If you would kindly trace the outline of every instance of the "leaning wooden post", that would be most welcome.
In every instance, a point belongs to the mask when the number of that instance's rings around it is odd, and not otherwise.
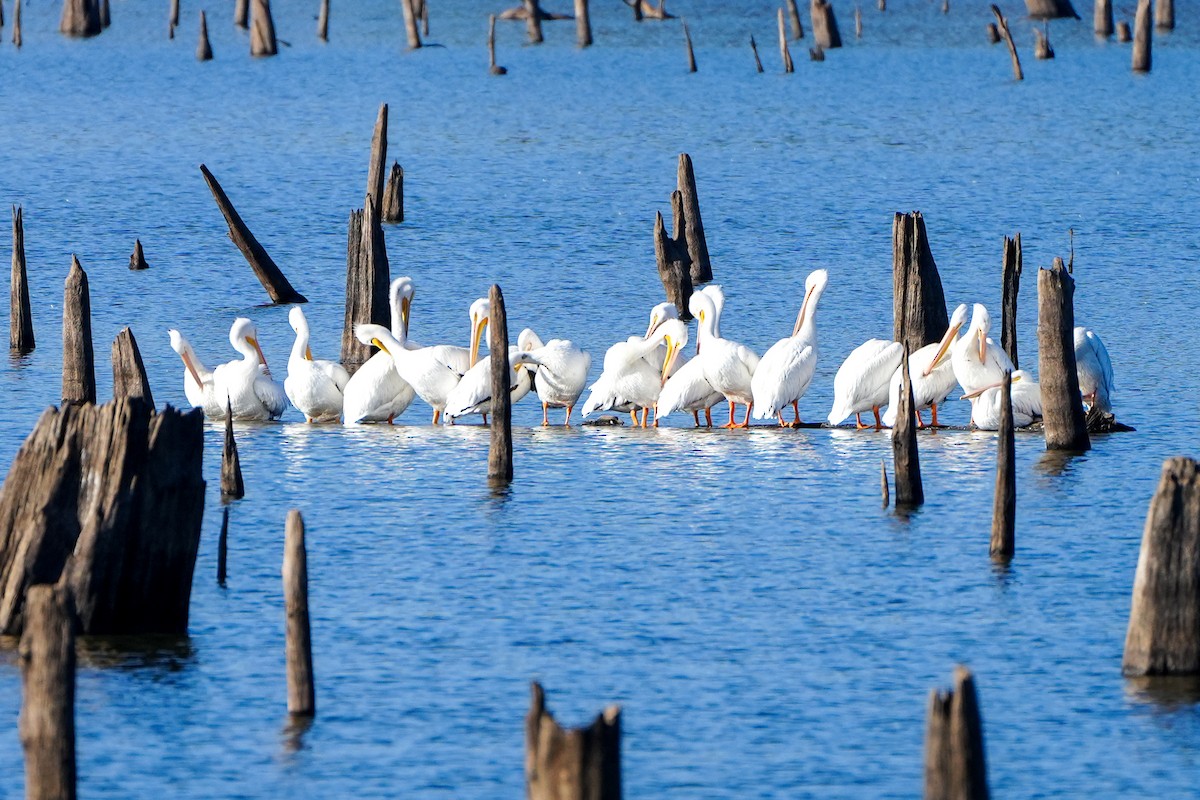
[[[788,46],[785,26],[783,9],[779,9],[777,17],[778,19],[779,43],[782,61],[785,73],[794,73],[794,67]]]
[[[1038,270],[1038,336],[1039,350],[1038,369],[1041,391],[1045,445],[1048,450],[1087,451],[1090,445],[1079,387],[1074,349],[1073,280],[1060,259],[1056,257],[1051,268]]]
[[[417,15],[412,0],[400,0],[403,14],[408,46],[411,51],[422,47],[422,43],[418,26]]]
[[[786,0],[786,8],[791,30],[791,38],[795,40],[802,40],[804,34],[800,16],[796,0]]]
[[[1015,552],[1016,480],[1014,428],[1011,398],[1012,375],[1006,371],[1001,390],[1001,409],[997,450],[997,467],[990,546],[991,557],[1007,560],[1012,558]]]
[[[234,21],[235,26],[245,29],[249,27],[248,21],[249,17],[249,0],[235,0]]]
[[[1139,0],[1135,17],[1132,62],[1132,71],[1137,72],[1151,72],[1152,60],[1152,46],[1151,11],[1150,0]]]
[[[502,291],[498,285],[493,285],[489,292],[490,309],[488,322],[491,377],[492,410],[488,470],[488,478],[495,483],[507,483],[513,480],[513,458],[512,445],[509,346],[506,312]]]
[[[699,206],[697,189],[692,160],[686,152],[679,155],[677,174],[677,190],[681,193],[686,224],[686,241],[688,254],[691,259],[690,272],[693,284],[711,281],[713,277],[709,252]]]
[[[981,718],[972,672],[960,664],[955,670],[953,689],[947,691],[931,690],[928,708],[925,744],[924,800],[986,800],[988,793]]]
[[[929,243],[925,224],[920,211],[907,214],[895,213],[893,221],[893,277],[894,339],[905,344],[912,353],[925,345],[940,340],[948,328],[948,320],[942,284]]]
[[[330,0],[322,0],[319,9],[317,35],[320,40],[324,42],[328,42],[328,29],[330,5]]]
[[[23,228],[23,209],[19,206],[14,206],[12,210],[13,221],[10,296],[10,350],[21,354],[31,352],[35,347],[35,341],[28,284]]]
[[[313,672],[310,621],[308,605],[308,582],[304,524],[300,512],[293,508],[288,513],[286,521],[284,552],[282,571],[286,619],[286,656],[288,711],[292,716],[315,717],[315,690]]]
[[[155,407],[149,382],[138,346],[132,331],[129,327],[124,327],[114,340],[111,351],[111,356],[113,375],[113,399],[139,397],[144,399],[151,409]]]
[[[1095,0],[1094,7],[1094,17],[1093,22],[1094,28],[1094,32],[1097,36],[1108,37],[1112,35],[1114,31],[1114,23],[1112,7],[1112,0]]]
[[[832,5],[826,0],[811,0],[810,11],[813,37],[818,49],[830,49],[843,47],[836,19]]]
[[[384,198],[381,221],[387,223],[398,223],[404,221],[404,169],[394,160],[384,191]]]
[[[276,35],[270,7],[269,0],[252,0],[251,25],[251,55],[255,57],[275,56],[278,52]]]
[[[24,626],[19,645],[23,690],[22,705],[18,725],[19,735],[25,754],[25,797],[29,800],[73,800],[76,796],[76,772],[74,712],[76,664],[74,622],[67,590],[48,584],[30,586],[27,592],[24,610]]]
[[[209,39],[207,28],[205,10],[200,10],[200,21],[199,38],[196,53],[196,59],[202,62],[213,59],[213,53]]]
[[[697,69],[692,42],[688,28],[685,20],[681,20],[682,27],[685,39],[688,67],[688,73],[697,73]]]
[[[530,43],[535,44],[539,44],[544,41],[541,24],[542,14],[538,0],[523,0],[526,16],[527,30]]]
[[[882,503],[882,507],[886,509],[889,505],[890,501],[890,493],[885,461],[881,458],[880,465],[881,493]]]
[[[577,33],[577,44],[581,49],[593,45],[593,40],[592,31],[590,23],[589,6],[588,0],[575,0],[574,4]]]
[[[77,258],[73,254],[71,269],[65,282],[63,308],[63,329],[62,404],[96,403],[96,393],[88,279]]]
[[[1020,63],[1018,54],[1009,29],[1007,21],[996,4],[992,4],[991,9],[997,20],[997,24],[1009,51],[1012,63],[1015,80],[1019,81],[1023,81],[1023,72]]]
[[[1167,31],[1175,29],[1174,0],[1157,0],[1154,11],[1155,27],[1161,31]]]
[[[1001,347],[1008,355],[1014,366],[1018,366],[1018,353],[1016,320],[1020,278],[1022,270],[1022,259],[1021,236],[1018,232],[1013,239],[1004,236],[1003,245],[1002,290],[1002,310]]]
[[[13,31],[12,42],[17,49],[20,49],[22,45],[21,20],[21,0],[15,0],[13,19]]]
[[[900,367],[902,375],[900,399],[892,435],[893,454],[894,458],[895,508],[914,508],[924,503],[923,488],[920,470],[916,428],[914,423],[915,409],[908,366],[909,348],[905,346]]]
[[[230,401],[227,397],[220,483],[222,500],[227,501],[244,497],[244,485],[239,456],[233,430],[233,420]]]
[[[607,707],[589,726],[565,730],[546,709],[544,689],[535,681],[531,688],[531,705],[525,721],[525,757],[526,797],[530,800],[619,800],[622,796],[620,756],[620,707],[613,705]]]
[[[1132,676],[1200,674],[1200,463],[1190,458],[1174,457],[1164,461],[1160,481],[1150,504],[1140,549],[1132,595],[1132,602],[1122,664],[1123,674]]]
[[[753,34],[750,37],[750,44],[754,58],[757,73],[762,74],[764,71],[763,66],[760,58],[758,52],[755,40]]]
[[[387,151],[388,105],[384,102],[379,108],[372,138],[366,191],[375,216],[378,220],[382,215],[384,196],[385,167]]]

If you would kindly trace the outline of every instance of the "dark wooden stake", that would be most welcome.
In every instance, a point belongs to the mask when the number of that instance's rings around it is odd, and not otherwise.
[[[941,280],[929,245],[925,223],[920,211],[906,214],[895,213],[893,223],[894,339],[906,345],[912,353],[924,345],[939,341],[948,328],[949,323]]]
[[[1132,57],[1132,68],[1134,72],[1151,72],[1152,60],[1152,33],[1150,0],[1138,0],[1134,29],[1134,39]]]
[[[574,4],[577,34],[577,45],[581,48],[590,47],[593,43],[593,38],[590,22],[589,5],[588,0],[575,0]]]
[[[227,561],[228,533],[230,508],[226,505],[223,509],[222,523],[218,541],[218,550],[217,581],[219,586],[224,587],[227,579]]]
[[[694,53],[692,42],[688,28],[685,20],[681,20],[683,30],[685,37],[685,41],[688,66],[688,72],[693,73],[697,72],[697,68]]]
[[[1125,43],[1131,41],[1132,36],[1129,24],[1127,21],[1122,20],[1116,24],[1116,34],[1118,42]]]
[[[488,468],[488,477],[493,483],[506,484],[513,480],[513,454],[511,420],[511,401],[509,381],[510,366],[508,353],[509,343],[505,305],[502,291],[498,285],[493,285],[489,292],[490,309],[489,314],[489,345],[491,366],[492,411]]]
[[[823,62],[825,59],[825,52],[819,44],[811,48],[809,48],[810,60],[816,62]]]
[[[1156,3],[1154,12],[1155,26],[1159,31],[1167,31],[1175,29],[1174,0],[1156,0]]]
[[[419,7],[417,15],[421,21],[422,35],[428,38],[430,29],[429,24],[429,3],[425,0],[415,0],[419,3]]]
[[[135,247],[129,259],[129,270],[141,270],[148,269],[149,266],[145,258],[143,247],[139,239],[135,239]],[[203,28],[203,20],[202,22],[202,30]]]
[[[205,11],[201,9],[200,14],[200,27],[198,43],[196,53],[196,59],[202,62],[212,60],[213,54],[208,34]]]
[[[795,40],[802,40],[804,34],[800,16],[796,0],[786,0],[786,8],[791,30],[791,38]]]
[[[1123,673],[1131,676],[1200,674],[1200,463],[1190,458],[1172,457],[1164,462],[1159,485],[1150,503],[1139,554],[1133,589],[1131,610],[1122,664]]]
[[[710,258],[698,198],[698,194],[692,161],[687,152],[679,155],[677,174],[677,189],[681,194],[683,212],[686,222],[685,230],[687,251],[691,259],[690,272],[693,283],[701,283],[711,281],[713,277]]]
[[[394,161],[384,191],[384,199],[382,213],[382,221],[386,223],[399,223],[404,221],[404,170],[398,163]]]
[[[1095,0],[1094,5],[1094,32],[1097,36],[1108,37],[1112,35],[1114,31],[1114,22],[1112,6],[1112,0]]]
[[[418,27],[417,16],[412,0],[400,0],[403,13],[408,46],[411,51],[422,47],[422,43]]]
[[[1013,238],[1005,237],[1003,241],[1001,346],[1008,355],[1014,366],[1018,369],[1017,318],[1017,305],[1022,267],[1022,257],[1021,236],[1019,232]]]
[[[112,345],[111,356],[113,375],[113,399],[140,397],[152,408],[155,408],[150,386],[138,345],[130,327],[124,327],[118,334]]]
[[[620,754],[620,708],[614,705],[606,708],[590,725],[575,729],[563,729],[546,709],[544,689],[535,681],[531,688],[531,706],[526,718],[525,774],[528,800],[619,800],[622,796]]]
[[[382,227],[374,213],[372,197],[365,198],[363,211],[352,213],[348,235],[346,296],[341,353],[342,364],[352,374],[372,355],[372,348],[358,341],[353,331],[354,325],[366,322],[390,326],[390,311],[388,300],[390,273]]]
[[[785,26],[783,9],[778,9],[777,17],[778,21],[779,43],[782,61],[785,73],[794,73],[794,67],[788,46]]]
[[[330,0],[321,0],[319,11],[318,20],[317,35],[320,40],[324,42],[328,42],[328,29],[330,5]]]
[[[10,294],[10,350],[22,354],[30,352],[36,347],[32,320],[23,231],[23,209],[19,206],[14,206],[12,210],[13,222]]]
[[[1038,270],[1038,340],[1039,348],[1038,371],[1040,382],[1046,450],[1087,451],[1090,445],[1079,387],[1074,350],[1074,327],[1073,304],[1074,281],[1064,266],[1061,258],[1056,257],[1051,268]]]
[[[856,38],[861,39],[863,30],[862,25],[862,17],[861,8],[856,5],[855,10],[855,32]]]
[[[290,304],[307,302],[306,298],[295,290],[243,221],[216,179],[203,163],[200,169],[211,192],[229,227],[229,237],[242,253],[253,270],[270,297],[274,304]]]
[[[74,719],[76,662],[74,624],[67,591],[51,585],[37,585],[29,588],[25,604],[26,622],[19,646],[23,691],[22,705],[18,725],[19,735],[25,754],[25,797],[29,800],[74,800],[76,792],[75,724]]]
[[[20,49],[22,45],[21,22],[21,0],[15,0],[13,19],[13,33],[12,42],[17,49]]]
[[[111,26],[111,12],[109,0],[103,0],[100,4],[100,14],[101,28],[106,29]]]
[[[96,403],[96,391],[90,311],[90,295],[87,276],[77,258],[73,254],[71,268],[65,283],[63,309],[63,328],[62,401],[64,405]]]
[[[902,383],[896,421],[893,428],[892,443],[893,449],[896,508],[914,508],[923,504],[924,500],[915,423],[915,408],[908,366],[909,349],[906,345],[901,363]]]
[[[381,218],[384,199],[385,166],[387,153],[388,105],[384,102],[379,108],[372,138],[366,191],[376,219]]]
[[[1039,60],[1052,60],[1055,56],[1054,51],[1050,44],[1048,37],[1048,32],[1034,27],[1035,44],[1034,49],[1035,58]]]
[[[680,319],[691,319],[688,303],[693,290],[693,286],[690,275],[690,258],[688,254],[682,228],[687,228],[682,212],[682,197],[677,190],[672,196],[673,209],[677,209],[674,214],[675,238],[667,237],[664,220],[661,213],[656,213],[654,232],[655,255],[658,273],[664,287],[667,299],[676,306]]]
[[[832,5],[826,0],[811,0],[810,7],[810,13],[813,37],[817,48],[824,49],[830,49],[843,47],[836,19]]]
[[[543,12],[540,8],[539,0],[523,0],[526,13],[527,30],[530,43],[535,44],[539,44],[544,41],[541,24],[542,16]]]
[[[1001,410],[997,450],[997,469],[990,546],[991,557],[1005,560],[1011,559],[1015,552],[1016,480],[1014,427],[1011,399],[1011,374],[1006,371],[1001,392]]]
[[[269,0],[252,0],[251,21],[251,55],[255,57],[275,56],[278,52],[276,35]]]
[[[762,74],[764,71],[763,66],[757,50],[756,43],[753,34],[750,37],[750,44],[754,58],[757,73]]]
[[[1023,72],[1020,63],[1018,54],[1009,29],[1007,21],[996,4],[992,4],[991,9],[996,18],[999,29],[1008,48],[1013,68],[1015,81],[1023,81]]]
[[[227,398],[220,484],[222,500],[226,501],[240,499],[245,495],[243,479],[238,451],[233,429],[233,421],[230,400]]]
[[[890,493],[885,461],[881,458],[880,467],[881,490],[882,504],[882,508],[888,508],[890,501]]]
[[[950,9],[949,0],[943,0],[941,10],[943,14],[948,14]]]
[[[989,43],[994,44],[1001,42],[1001,35],[995,22],[989,22],[986,27],[987,36]]]
[[[235,0],[234,21],[235,26],[245,29],[249,27],[248,21],[249,17],[249,0]]]
[[[973,676],[967,668],[960,665],[955,668],[953,689],[945,692],[932,689],[929,700],[925,746],[925,800],[987,800],[988,791],[981,719]]]
[[[313,671],[310,620],[308,604],[308,582],[304,524],[300,512],[293,508],[288,513],[286,521],[284,552],[282,571],[286,618],[286,656],[288,712],[294,716],[315,717],[315,691]]]
[[[82,38],[91,37],[99,34],[102,30],[98,3],[94,0],[64,0],[63,4],[59,30],[63,34],[71,37]]]

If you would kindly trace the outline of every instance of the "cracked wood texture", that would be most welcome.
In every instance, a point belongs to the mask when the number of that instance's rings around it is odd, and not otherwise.
[[[948,328],[948,318],[941,280],[928,241],[924,219],[919,211],[906,214],[895,213],[893,223],[893,277],[894,339],[907,347],[910,352],[915,352],[924,345],[939,341]]]
[[[546,709],[544,689],[535,681],[532,685],[531,706],[526,718],[525,775],[528,800],[620,800],[622,795],[620,753],[620,708],[610,705],[588,726],[572,729],[563,729]]]

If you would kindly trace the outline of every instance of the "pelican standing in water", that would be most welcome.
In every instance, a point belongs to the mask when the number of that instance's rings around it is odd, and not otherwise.
[[[360,342],[376,346],[390,356],[400,377],[412,387],[417,396],[433,408],[433,425],[438,424],[450,393],[459,382],[462,376],[452,365],[447,365],[443,346],[424,347],[418,350],[408,350],[402,341],[381,325],[371,324],[360,324],[355,326],[355,333]]]
[[[445,416],[452,421],[464,416],[475,414],[485,415],[492,411],[492,367],[490,357],[477,361],[448,395],[445,406]],[[529,394],[533,383],[531,370],[537,367],[538,362],[535,356],[527,352],[521,352],[517,346],[509,346],[509,379],[510,403],[514,404]]]
[[[1012,372],[1011,395],[1013,422],[1014,428],[1026,427],[1042,417],[1041,397],[1039,384],[1031,379],[1027,373],[1021,370]],[[999,383],[983,387],[962,397],[972,403],[971,422],[981,430],[993,431],[999,430],[1000,424],[1003,383],[1002,379]]]
[[[1092,330],[1078,325],[1074,330],[1074,346],[1078,381],[1083,400],[1090,410],[1094,407],[1105,413],[1112,413],[1111,395],[1115,387],[1113,370],[1107,349],[1099,337]]]
[[[631,337],[628,341],[615,343],[605,354],[602,374],[592,386],[590,395],[584,406],[585,417],[594,411],[612,410],[629,411],[635,427],[639,425],[636,411],[641,410],[641,427],[646,428],[649,410],[657,401],[666,375],[670,374],[678,353],[687,343],[687,326],[679,319],[667,319],[660,324],[648,338]],[[661,344],[666,344],[667,352],[661,368],[655,368],[649,359]]]
[[[386,422],[390,424],[411,405],[415,395],[412,387],[399,376],[390,355],[382,350],[373,354],[350,378],[343,391],[343,420],[346,425],[368,422]],[[414,349],[407,337],[412,299],[415,293],[411,278],[405,276],[394,279],[389,288],[389,302],[391,314],[391,333],[407,349]]]
[[[839,368],[834,380],[834,402],[827,421],[832,425],[837,425],[851,415],[855,414],[857,430],[866,428],[861,419],[861,412],[873,411],[876,431],[882,428],[879,409],[889,401],[889,382],[900,366],[904,347],[898,342],[879,339],[871,339],[853,350]]]
[[[310,332],[306,317],[299,306],[294,306],[289,313],[289,322],[296,335],[288,364],[288,373],[284,383],[285,393],[293,405],[304,414],[306,422],[324,422],[338,419],[342,413],[343,391],[350,377],[346,369],[336,362],[313,359],[310,343]]]
[[[704,410],[707,427],[712,427],[711,407],[724,400],[724,396],[713,388],[704,377],[703,366],[699,358],[693,358],[674,369],[663,386],[655,410],[655,422],[675,411],[692,412],[695,426],[700,428],[699,411]],[[700,290],[712,299],[714,308],[712,319],[712,331],[720,337],[720,320],[725,300],[721,286],[711,284]],[[697,354],[699,351],[699,341],[697,341]]]
[[[791,336],[780,340],[765,353],[754,374],[753,391],[756,418],[765,419],[777,417],[781,427],[798,427],[801,422],[797,402],[805,393],[814,375],[818,354],[815,320],[817,306],[828,282],[827,270],[819,269],[810,273],[805,282],[805,295]],[[793,407],[796,419],[790,425],[783,420],[782,410],[789,405]]]
[[[248,318],[236,318],[231,327],[229,337],[232,347],[242,354],[243,358],[217,366],[213,374],[215,396],[219,402],[228,399],[234,420],[270,420],[279,418],[287,407],[288,399],[283,389],[271,376],[261,349],[254,324]]]
[[[729,404],[729,421],[724,428],[749,427],[749,419],[754,400],[750,381],[759,363],[759,357],[746,346],[718,335],[715,325],[717,316],[716,305],[711,297],[703,292],[695,292],[689,300],[689,311],[697,320],[697,358],[700,362],[704,379],[710,384],[713,390],[720,393]],[[735,420],[735,406],[738,402],[747,406],[744,421],[738,425]]]
[[[925,428],[920,412],[926,408],[931,410],[931,426],[938,427],[938,408],[952,392],[957,383],[951,359],[953,349],[957,341],[958,333],[967,322],[968,308],[966,304],[960,304],[954,311],[947,330],[939,342],[923,346],[909,356],[910,383],[914,401],[914,409],[919,427]],[[902,384],[902,374],[898,367],[891,379],[887,410],[882,418],[885,426],[894,427]]]
[[[197,357],[190,343],[177,329],[168,329],[171,347],[180,357],[185,367],[183,375],[185,396],[192,408],[201,408],[208,419],[222,419],[225,415],[225,406],[217,400],[212,372]]]
[[[966,335],[959,339],[953,348],[951,361],[955,377],[965,393],[970,394],[1001,381],[1006,372],[1013,372],[1015,368],[1006,352],[987,336],[990,329],[990,317],[984,305],[975,303],[971,323]]]
[[[591,363],[591,355],[581,350],[569,340],[553,339],[544,344],[532,329],[526,328],[518,335],[518,351],[530,353],[534,360],[533,384],[543,407],[543,426],[549,426],[548,408],[566,408],[565,426],[569,426],[573,408],[584,390]]]

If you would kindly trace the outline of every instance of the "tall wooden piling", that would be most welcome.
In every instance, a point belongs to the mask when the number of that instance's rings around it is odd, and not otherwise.
[[[202,62],[212,60],[213,54],[208,34],[205,11],[201,9],[200,14],[200,23],[198,43],[196,53],[196,59]]]
[[[412,0],[400,0],[403,14],[408,46],[411,51],[422,47],[422,43],[418,26],[418,20],[416,10]]]
[[[1174,457],[1164,461],[1159,484],[1150,504],[1140,549],[1132,595],[1132,602],[1122,664],[1123,673],[1131,676],[1200,674],[1200,463],[1190,458]]]
[[[1151,72],[1152,60],[1152,25],[1150,0],[1138,0],[1134,26],[1134,35],[1132,53],[1132,71],[1137,72]]]
[[[981,719],[973,676],[966,667],[960,665],[955,668],[953,689],[946,691],[932,690],[929,699],[925,745],[924,800],[986,800],[989,796],[986,775],[986,768]]]
[[[683,212],[686,222],[685,234],[687,250],[691,260],[690,273],[693,283],[700,283],[713,280],[713,276],[708,248],[698,200],[698,194],[692,161],[688,153],[681,153],[678,160],[677,179],[677,189],[681,194]]]
[[[113,374],[113,399],[140,397],[153,409],[154,403],[150,385],[137,342],[130,327],[123,327],[114,340],[111,350],[111,358]]]
[[[255,57],[275,56],[278,52],[276,35],[269,0],[251,0],[251,27],[250,31],[251,55]]]
[[[310,621],[308,603],[308,581],[304,523],[298,510],[292,509],[287,514],[282,572],[286,620],[287,711],[294,716],[315,717],[315,690],[313,670]]]
[[[277,304],[307,303],[306,298],[296,291],[246,225],[215,178],[205,165],[201,164],[200,169],[211,192],[229,227],[229,237],[242,253],[273,302]]]
[[[494,483],[506,484],[513,480],[513,462],[511,418],[509,344],[505,304],[502,292],[498,285],[493,285],[489,292],[489,342],[491,374],[492,414],[490,425],[490,440],[488,466],[488,478]]]
[[[786,8],[791,30],[791,38],[795,40],[801,40],[804,34],[798,7],[796,0],[786,0]]]
[[[395,160],[390,171],[383,195],[382,222],[389,223],[399,223],[404,221],[404,170]]]
[[[63,320],[62,404],[96,403],[96,391],[90,309],[90,295],[87,276],[75,255],[64,287]]]
[[[914,352],[924,345],[939,341],[948,328],[949,323],[941,280],[928,240],[926,228],[921,212],[915,211],[907,214],[895,213],[893,221],[893,275],[894,339],[907,346],[910,352]]]
[[[1021,236],[1019,232],[1013,238],[1003,237],[1002,287],[1002,309],[1001,342],[1002,349],[1007,353],[1015,368],[1018,364],[1017,326],[1016,322],[1020,277],[1022,270],[1022,257]]]
[[[1011,559],[1015,551],[1016,480],[1014,425],[1011,398],[1012,375],[1006,371],[1001,390],[1001,409],[997,449],[997,467],[990,546],[990,553],[992,557],[1004,560]]]
[[[764,70],[757,48],[754,36],[751,34],[750,39],[750,43],[757,73],[762,74]]]
[[[544,689],[535,681],[531,688],[531,707],[526,717],[525,754],[526,795],[529,800],[618,800],[622,797],[620,751],[620,708],[614,705],[607,707],[589,726],[573,729],[563,729],[546,708]]]
[[[533,44],[539,44],[544,41],[541,24],[543,12],[540,8],[539,0],[523,0],[523,4],[526,12],[525,16],[529,41]]]
[[[1155,27],[1161,31],[1167,31],[1175,29],[1174,0],[1156,0],[1154,12]]]
[[[25,756],[25,797],[29,800],[74,800],[76,793],[75,723],[74,719],[76,662],[74,624],[68,594],[61,588],[44,584],[30,587],[25,600],[25,624],[19,646],[23,693],[18,729]]]
[[[241,499],[245,495],[243,478],[238,451],[233,429],[233,419],[230,401],[227,397],[220,483],[222,501]]]
[[[1012,64],[1015,80],[1019,81],[1023,81],[1023,71],[1020,64],[1018,53],[1012,38],[1007,21],[997,5],[992,4],[991,9],[996,19],[999,30],[1007,46]]]
[[[1060,258],[1055,257],[1051,269],[1041,269],[1038,273],[1038,337],[1039,349],[1038,370],[1041,392],[1045,445],[1047,450],[1087,451],[1090,445],[1079,387],[1074,349],[1073,280]]]
[[[221,529],[219,534],[218,541],[217,581],[219,586],[224,587],[227,579],[227,564],[228,536],[230,509],[229,506],[224,506],[223,511]]]
[[[905,346],[901,364],[902,383],[898,408],[892,435],[892,443],[894,460],[895,504],[897,509],[910,509],[922,505],[924,501],[915,423],[915,404],[912,391],[908,365],[909,348]]]
[[[317,36],[322,42],[328,42],[328,29],[330,6],[330,0],[321,0],[318,17]]]
[[[691,37],[685,20],[681,20],[683,32],[685,37],[685,43],[688,67],[688,72],[693,73],[697,72],[697,67]]]
[[[1114,22],[1112,6],[1112,0],[1095,0],[1093,19],[1094,32],[1097,36],[1108,37],[1114,33]]]
[[[341,353],[342,364],[351,374],[372,355],[371,347],[360,342],[354,334],[354,325],[366,322],[390,326],[390,311],[388,300],[390,273],[382,227],[375,214],[373,200],[369,195],[365,198],[363,211],[352,213],[348,233],[346,298]]]
[[[148,269],[149,265],[146,261],[143,247],[139,239],[135,239],[135,246],[129,261],[129,269],[135,271]],[[203,12],[201,12],[202,16],[202,31],[203,29]]]
[[[575,18],[576,22],[577,45],[581,48],[585,48],[593,45],[593,39],[590,21],[589,6],[588,0],[575,0],[574,5]]]
[[[12,249],[10,291],[10,350],[20,354],[31,352],[35,347],[35,338],[33,329],[24,242],[23,223],[23,210],[19,205],[12,208]]]
[[[385,167],[387,154],[388,105],[384,102],[379,109],[372,137],[366,191],[375,216],[378,220],[382,215],[384,196]]]
[[[824,50],[843,47],[836,19],[832,5],[826,0],[811,0],[810,7],[811,26],[814,40],[817,48]]]
[[[234,22],[235,26],[245,29],[249,28],[249,0],[235,0],[234,17]]]
[[[91,37],[100,34],[102,30],[98,0],[63,0],[62,13],[60,19],[59,32],[67,36],[81,38]]]
[[[691,319],[688,303],[693,290],[693,286],[690,275],[690,261],[682,228],[687,228],[682,213],[682,197],[678,191],[672,195],[673,206],[679,210],[675,212],[675,238],[667,236],[664,221],[661,212],[656,212],[656,216],[653,235],[657,270],[665,291],[667,300],[675,305],[681,319]]]
[[[784,20],[784,14],[783,9],[778,9],[778,24],[779,44],[782,62],[785,73],[794,73],[794,65],[790,53],[788,45]]]

